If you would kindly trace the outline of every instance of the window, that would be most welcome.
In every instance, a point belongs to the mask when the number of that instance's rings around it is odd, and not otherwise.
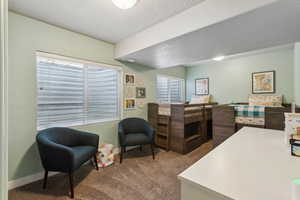
[[[57,126],[69,126],[80,125],[97,122],[116,120],[120,119],[120,89],[121,73],[120,69],[104,65],[98,64],[55,56],[51,57],[41,56],[38,53],[37,62],[37,125],[39,129]]]
[[[184,79],[174,78],[176,77],[163,76],[159,75],[158,77],[157,75],[157,98],[159,103],[171,103],[182,102],[184,99]]]

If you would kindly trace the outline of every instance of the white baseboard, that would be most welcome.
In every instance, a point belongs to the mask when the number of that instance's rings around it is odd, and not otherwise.
[[[27,184],[40,180],[44,178],[44,172],[40,172],[42,173],[39,173],[31,175],[14,180],[9,181],[8,184],[8,190],[14,189],[15,188],[20,187]],[[59,173],[60,172],[49,172],[48,177],[53,176]]]
[[[40,172],[40,173],[35,174],[24,177],[14,180],[9,181],[8,184],[8,190],[11,190],[25,185],[42,179],[44,178],[44,172]],[[49,172],[48,177],[53,176],[59,173],[60,172]],[[127,147],[126,151],[127,150],[131,150],[137,148],[138,148],[138,146],[135,146],[131,147]],[[120,153],[120,148],[117,148],[116,153]]]

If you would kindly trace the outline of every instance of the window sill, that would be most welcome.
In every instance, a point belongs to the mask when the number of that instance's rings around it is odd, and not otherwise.
[[[119,121],[122,119],[120,118],[116,118],[118,119],[110,119],[100,120],[96,120],[84,123],[79,123],[69,124],[54,126],[37,127],[37,131],[38,131],[49,128],[54,127],[75,127],[73,128],[80,126],[86,126],[93,125],[101,123],[101,124],[104,123],[109,123]]]

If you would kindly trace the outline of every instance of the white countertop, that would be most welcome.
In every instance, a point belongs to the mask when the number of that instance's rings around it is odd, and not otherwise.
[[[282,131],[245,127],[216,148],[178,176],[180,180],[188,182],[200,187],[223,195],[229,198],[237,200],[291,200],[291,183],[293,179],[300,178],[300,157],[291,156],[290,150],[284,143],[284,136]]]

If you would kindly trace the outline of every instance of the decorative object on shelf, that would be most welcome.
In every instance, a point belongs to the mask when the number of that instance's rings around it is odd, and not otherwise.
[[[287,146],[290,142],[291,136],[294,135],[300,135],[300,113],[285,113],[285,142]]]
[[[209,78],[199,78],[201,79],[196,79],[195,82],[195,95],[209,95]]]
[[[146,98],[146,88],[142,87],[137,87],[136,90],[136,98]]]
[[[126,86],[134,86],[135,84],[135,75],[133,74],[125,74],[125,82]]]
[[[125,102],[125,109],[127,110],[131,110],[136,108],[136,104],[135,99],[126,99]]]
[[[267,71],[263,72],[256,72],[252,73],[252,93],[255,94],[260,94],[275,93],[275,71]]]
[[[300,135],[292,135],[292,138],[290,139],[291,149],[291,154],[294,156],[300,157]]]
[[[136,3],[139,1],[137,0],[112,0],[112,1],[115,5],[116,6],[121,9],[127,9],[131,8],[136,5]],[[131,58],[129,61],[132,60]]]

